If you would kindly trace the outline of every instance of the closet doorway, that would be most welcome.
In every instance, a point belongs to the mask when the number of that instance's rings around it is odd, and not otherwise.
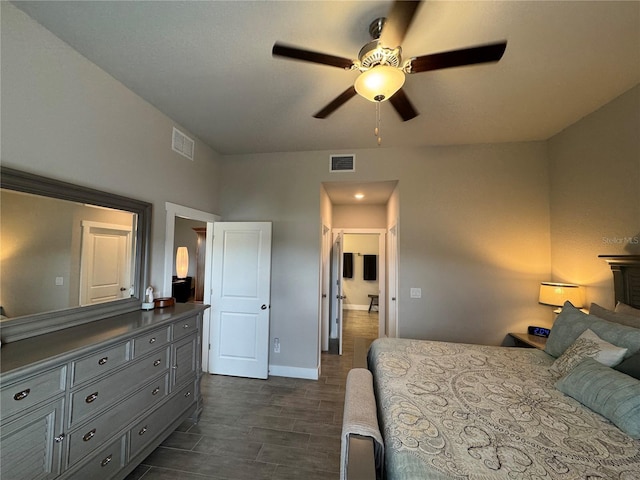
[[[167,297],[172,296],[174,269],[176,257],[176,248],[182,245],[177,245],[175,239],[176,222],[180,219],[188,219],[204,223],[207,231],[204,235],[204,266],[203,303],[210,304],[210,295],[211,289],[210,284],[213,250],[213,223],[222,219],[217,215],[184,206],[167,202],[165,203],[166,213],[165,235],[164,282],[161,295]],[[210,309],[206,309],[203,314],[203,338],[209,338],[210,316]],[[209,355],[208,342],[203,342],[202,359],[203,371],[208,372],[208,359]],[[199,258],[199,252],[194,255]]]

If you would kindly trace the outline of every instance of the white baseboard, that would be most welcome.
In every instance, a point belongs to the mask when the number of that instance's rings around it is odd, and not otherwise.
[[[294,378],[308,379],[313,380],[318,380],[319,376],[319,368],[304,368],[287,366],[277,365],[269,365],[269,374],[274,376]]]
[[[343,303],[343,309],[347,310],[351,310],[368,311],[369,309],[369,304],[363,305],[351,304],[347,304]],[[377,305],[374,305],[374,307],[377,312]]]

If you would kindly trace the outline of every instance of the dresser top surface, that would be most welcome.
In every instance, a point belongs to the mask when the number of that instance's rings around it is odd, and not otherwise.
[[[138,310],[110,317],[46,334],[5,344],[0,347],[0,371],[3,383],[10,380],[14,373],[25,373],[24,370],[37,365],[40,369],[48,363],[52,364],[63,362],[69,356],[80,354],[91,349],[97,345],[114,343],[118,341],[184,318],[205,310],[209,306],[200,304],[177,304],[172,307],[146,311]]]

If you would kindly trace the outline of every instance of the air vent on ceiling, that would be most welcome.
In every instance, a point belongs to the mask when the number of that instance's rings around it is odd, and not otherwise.
[[[185,134],[174,127],[173,129],[172,142],[172,149],[178,153],[186,157],[191,160],[195,159],[194,158],[194,147],[195,143],[194,140],[185,135]]]
[[[341,154],[339,155],[330,155],[330,172],[355,172],[355,154]]]

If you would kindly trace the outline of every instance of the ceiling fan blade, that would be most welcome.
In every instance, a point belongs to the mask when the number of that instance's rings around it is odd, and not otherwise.
[[[468,65],[491,62],[496,62],[501,59],[508,43],[504,40],[503,42],[457,50],[432,54],[416,57],[411,60],[411,64],[410,73],[416,73],[435,70]]]
[[[343,92],[326,106],[321,110],[312,116],[319,119],[326,118],[341,106],[349,100],[356,95],[357,92],[352,85]]]
[[[275,43],[272,50],[272,55],[277,56],[320,64],[338,67],[340,68],[349,69],[353,66],[353,60],[345,58],[308,50],[298,48]]]
[[[392,48],[400,47],[411,24],[421,2],[420,0],[396,0],[386,18],[380,37],[380,43],[383,47]]]
[[[403,89],[401,89],[388,99],[389,101],[401,117],[403,121],[407,121],[412,119],[418,116],[418,112],[417,112],[412,104]]]

